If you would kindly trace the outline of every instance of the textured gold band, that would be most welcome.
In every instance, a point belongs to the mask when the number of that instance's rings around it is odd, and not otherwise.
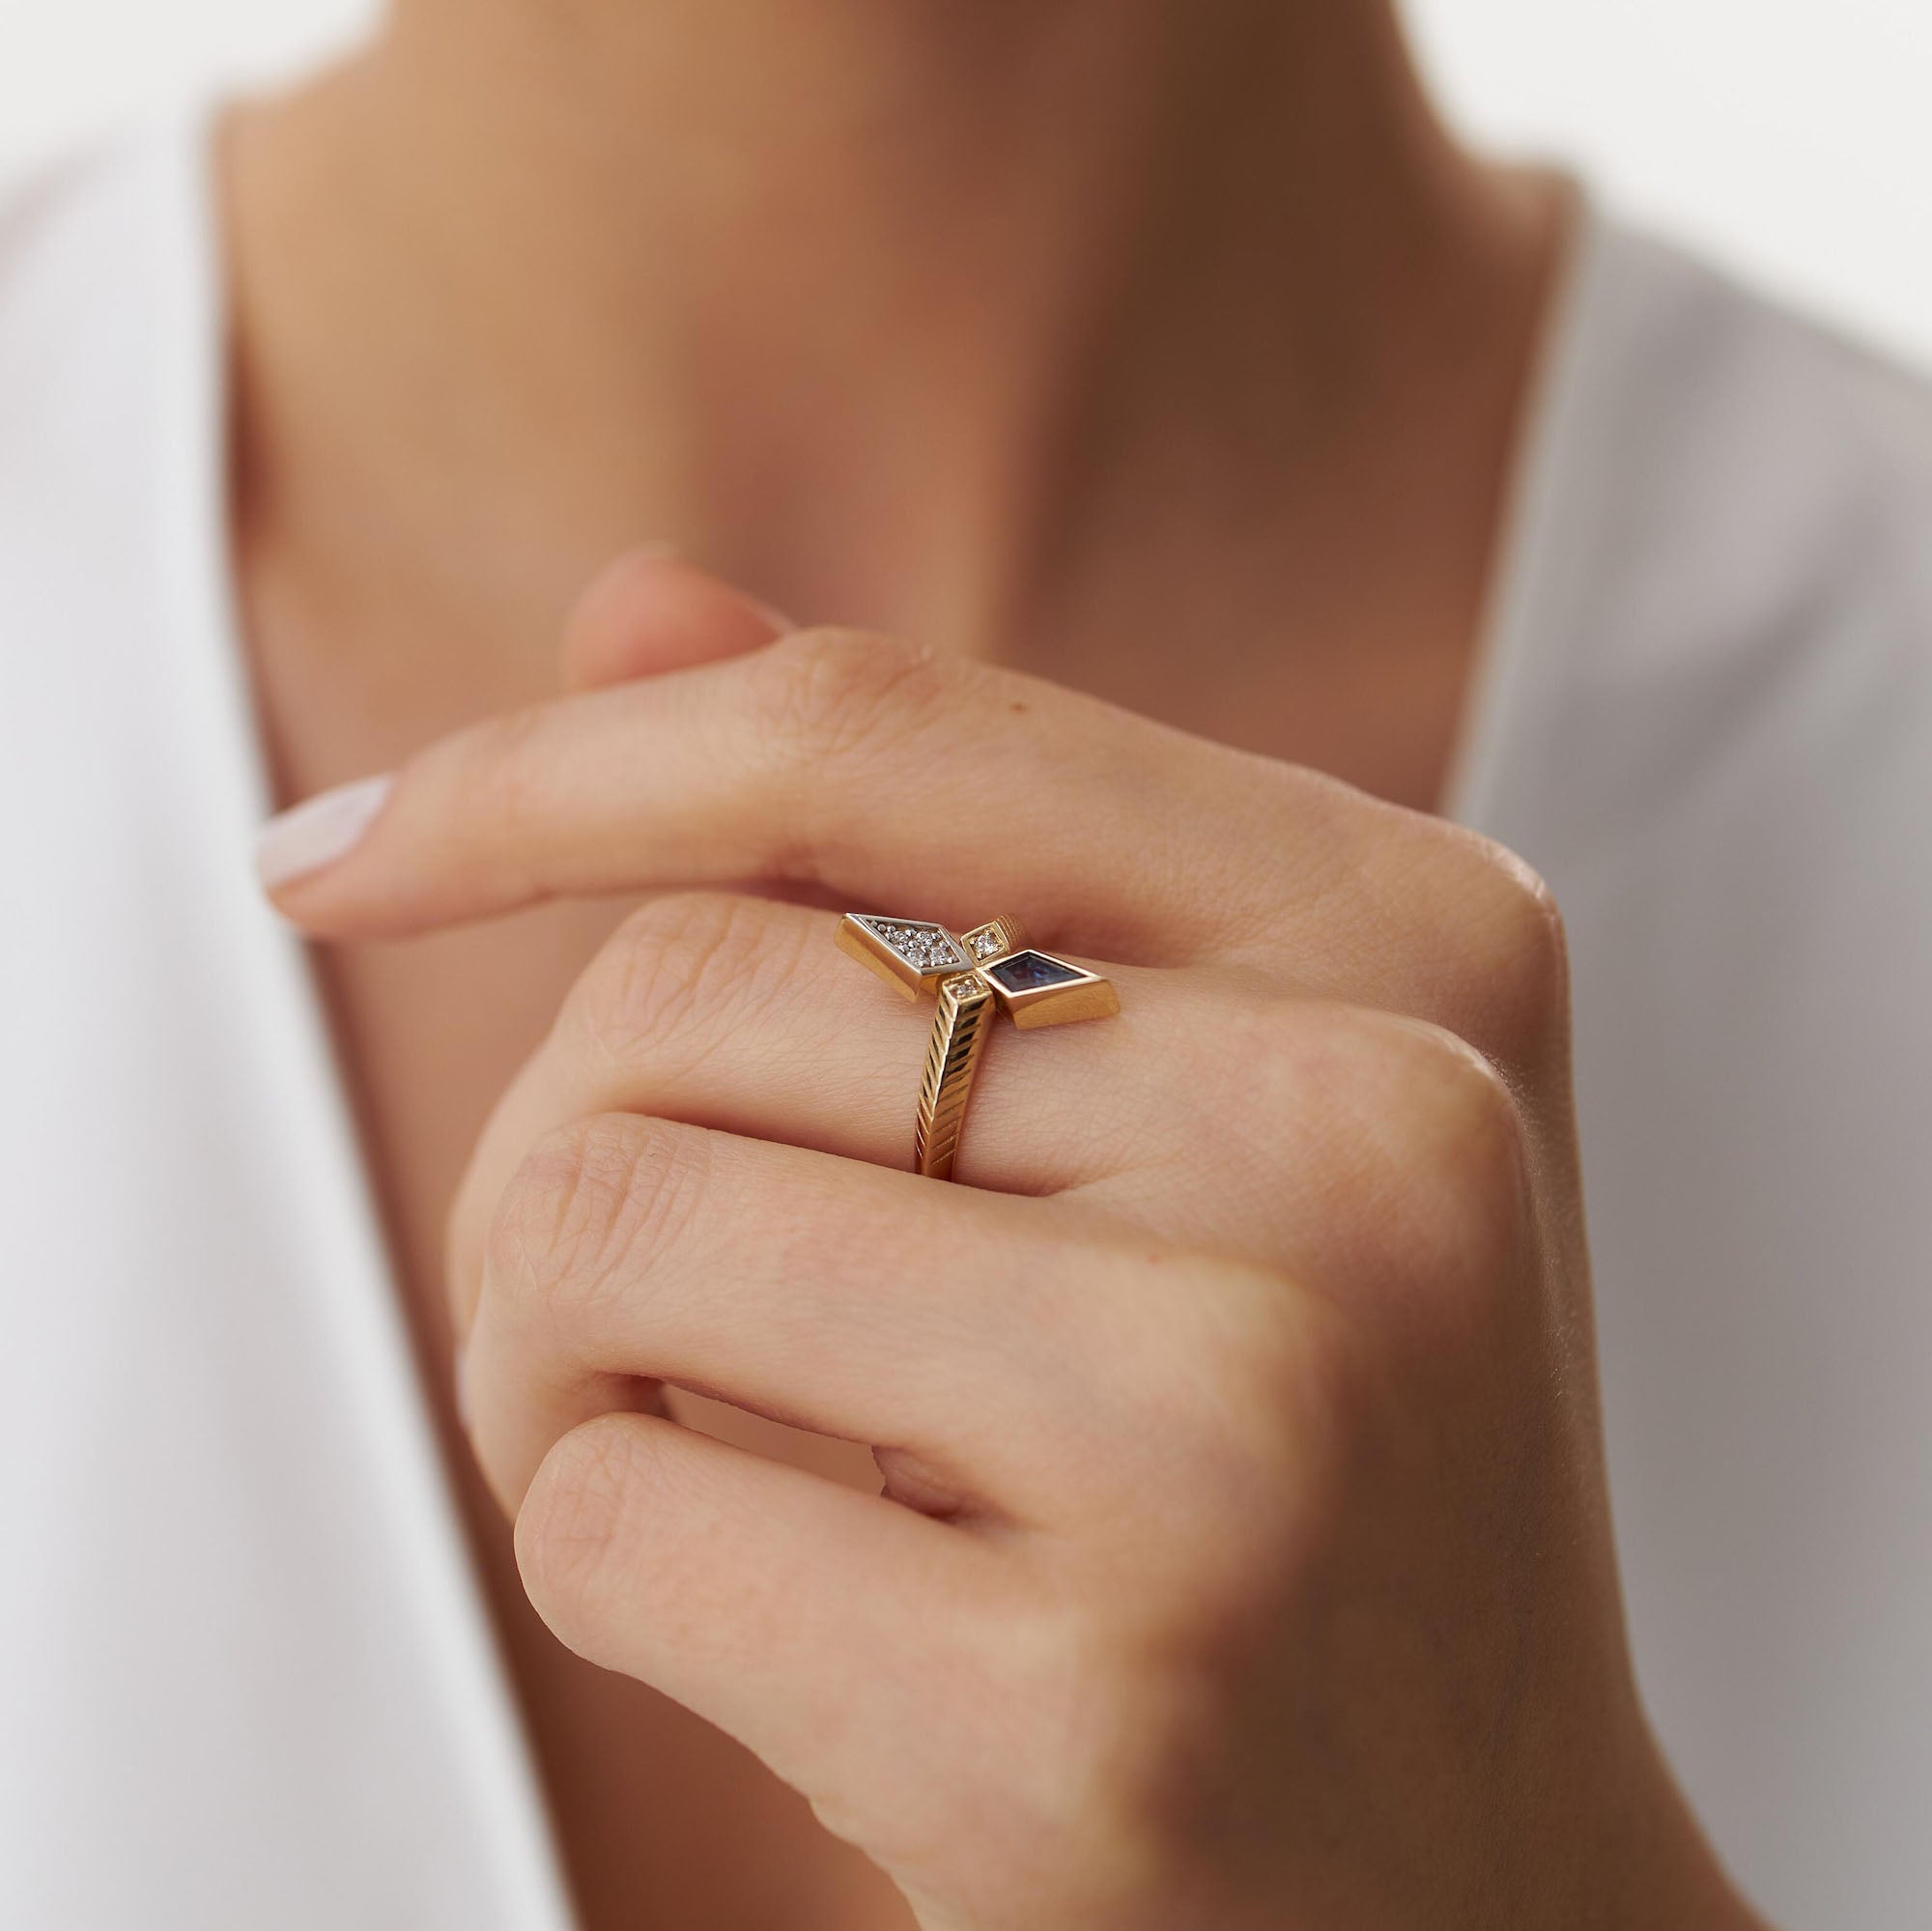
[[[971,973],[943,980],[938,988],[938,1008],[920,1093],[915,1140],[915,1171],[943,1180],[951,1176],[977,1065],[997,1008],[992,989]]]

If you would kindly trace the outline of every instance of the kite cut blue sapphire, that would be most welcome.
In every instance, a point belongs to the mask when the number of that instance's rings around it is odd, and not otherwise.
[[[1026,951],[982,969],[1008,991],[1014,994],[1078,980],[1085,976],[1079,970],[1033,951]]]

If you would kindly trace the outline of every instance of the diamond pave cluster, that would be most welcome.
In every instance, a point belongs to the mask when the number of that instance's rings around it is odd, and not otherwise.
[[[945,928],[936,924],[868,919],[863,922],[901,957],[922,972],[967,967],[970,962],[958,945]]]

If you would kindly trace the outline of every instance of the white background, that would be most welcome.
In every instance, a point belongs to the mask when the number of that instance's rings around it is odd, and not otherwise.
[[[1623,209],[1689,239],[1766,283],[1932,365],[1932,0],[1411,0],[1416,34],[1444,94],[1466,126],[1498,145],[1572,156]],[[0,0],[0,167],[215,75],[260,74],[300,60],[358,30],[373,14],[373,0]]]

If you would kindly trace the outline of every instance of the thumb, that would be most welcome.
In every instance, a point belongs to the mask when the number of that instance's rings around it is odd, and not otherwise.
[[[565,625],[562,673],[568,691],[584,691],[743,654],[765,645],[795,627],[772,609],[657,546],[626,553],[595,578]]]

